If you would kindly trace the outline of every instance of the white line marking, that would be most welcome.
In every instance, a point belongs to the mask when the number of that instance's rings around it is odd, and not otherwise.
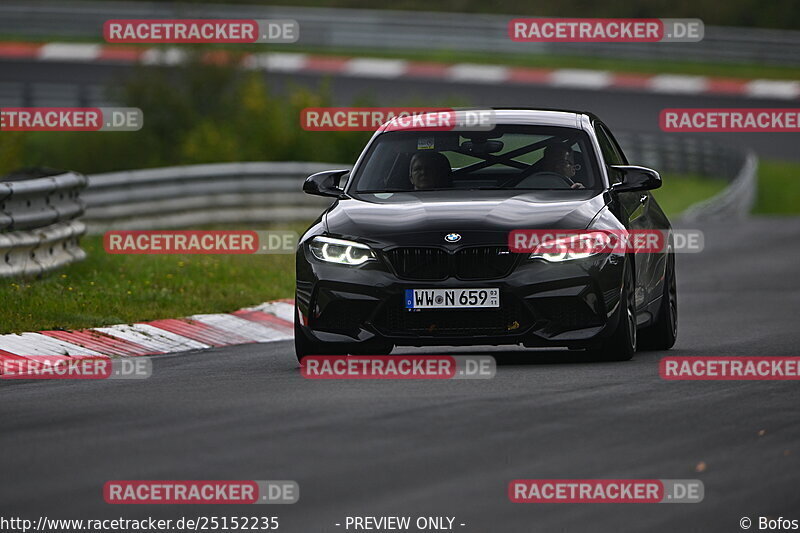
[[[395,78],[401,76],[407,72],[407,62],[403,60],[375,59],[369,58],[356,58],[349,61],[345,64],[344,73],[353,76],[381,78]]]
[[[187,52],[183,49],[172,47],[164,49],[152,48],[147,50],[141,57],[141,63],[147,65],[159,65],[172,66],[181,64],[186,61]]]
[[[79,62],[96,60],[100,56],[101,50],[101,46],[97,44],[63,43],[50,43],[42,46],[39,50],[39,59],[43,61],[74,61]]]
[[[105,327],[95,328],[94,329],[125,340],[139,344],[149,349],[164,353],[168,353],[206,348],[210,348],[209,345],[163,330],[147,324],[126,324],[124,325],[114,325]]]
[[[249,309],[269,313],[289,322],[293,322],[294,318],[295,306],[286,302],[266,302],[264,303]]]
[[[792,99],[800,97],[800,82],[795,81],[756,79],[746,84],[745,88],[745,92],[748,96],[764,98]]]
[[[701,76],[662,74],[650,78],[649,86],[654,92],[671,93],[686,93],[693,94],[705,92],[708,88],[708,78]]]
[[[447,76],[450,80],[457,81],[466,81],[484,83],[495,83],[507,81],[509,78],[509,68],[502,66],[462,63],[461,63],[450,67],[447,72]]]
[[[612,83],[612,74],[607,71],[580,69],[556,69],[551,74],[551,85],[565,87],[570,87],[590,89],[599,89],[607,87]]]
[[[244,64],[246,68],[280,72],[294,72],[299,71],[305,68],[307,61],[307,57],[305,54],[287,53],[262,53],[260,54],[254,54],[244,59]]]
[[[12,334],[0,336],[0,349],[18,355],[101,355],[100,353],[80,346],[72,343],[37,333],[24,333],[20,334]]]
[[[288,334],[268,326],[264,324],[251,321],[229,314],[201,314],[191,316],[190,318],[201,322],[224,330],[233,332],[243,337],[259,342],[270,342],[289,339],[292,339],[292,334]]]

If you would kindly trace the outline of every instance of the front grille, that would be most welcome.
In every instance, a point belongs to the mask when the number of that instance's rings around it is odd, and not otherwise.
[[[486,279],[501,278],[508,274],[513,265],[517,255],[510,252],[507,247],[476,247],[463,249],[455,254],[456,270],[455,277],[466,280],[471,279]]]
[[[426,336],[463,336],[519,334],[532,324],[531,314],[518,299],[501,295],[502,306],[498,308],[480,309],[443,309],[410,311],[404,308],[403,298],[388,300],[377,318],[376,326],[388,335],[412,334]]]
[[[450,271],[450,258],[448,253],[443,250],[435,248],[396,248],[385,253],[399,277],[407,279],[426,280],[442,280],[448,278]]]
[[[410,247],[396,248],[386,252],[386,256],[400,278],[412,280],[441,280],[452,277],[464,280],[496,279],[506,276],[513,267],[517,254],[512,253],[507,247],[499,246],[485,246],[464,248],[453,253],[437,248],[414,248]]]

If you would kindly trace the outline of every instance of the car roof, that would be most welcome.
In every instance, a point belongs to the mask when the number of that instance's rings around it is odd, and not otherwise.
[[[520,108],[458,108],[454,110],[457,117],[463,117],[469,113],[482,112],[494,112],[494,123],[504,125],[529,125],[560,126],[581,129],[585,129],[596,117],[590,113],[579,111],[548,109]],[[383,132],[397,120],[393,118],[381,126],[378,132]],[[431,111],[432,114],[438,111]]]

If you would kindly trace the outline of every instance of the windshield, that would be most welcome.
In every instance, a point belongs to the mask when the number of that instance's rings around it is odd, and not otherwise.
[[[537,190],[602,189],[602,184],[588,136],[584,131],[572,128],[541,126],[500,126],[491,131],[413,132],[408,131],[384,133],[377,138],[354,176],[351,190],[362,193],[457,190]]]

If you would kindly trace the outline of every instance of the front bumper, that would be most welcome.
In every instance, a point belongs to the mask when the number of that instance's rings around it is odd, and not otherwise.
[[[380,342],[401,346],[470,345],[505,345],[590,347],[615,330],[618,318],[624,256],[603,254],[581,260],[553,263],[519,257],[514,269],[504,278],[479,281],[467,281],[451,278],[441,281],[411,281],[399,279],[383,258],[357,268],[326,263],[315,259],[302,245],[297,255],[297,281],[296,304],[302,332],[310,339],[330,343],[354,344]],[[409,311],[404,308],[405,289],[444,288],[482,288],[495,287],[500,289],[500,309],[454,309]]]

